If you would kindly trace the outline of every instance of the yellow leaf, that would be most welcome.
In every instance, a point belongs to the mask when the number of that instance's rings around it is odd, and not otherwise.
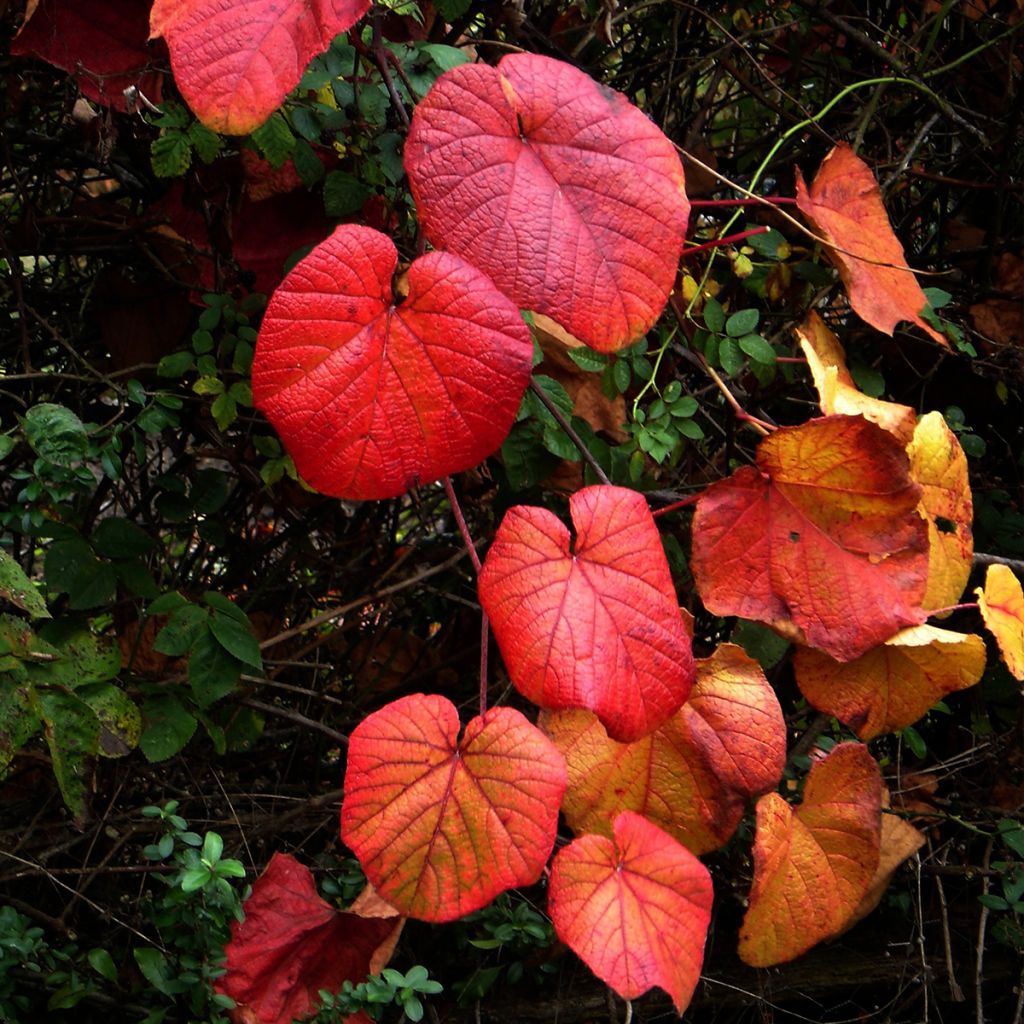
[[[808,700],[818,709],[835,716],[855,730],[861,739],[867,741],[882,733],[900,730],[918,720],[940,699],[952,692],[972,686],[980,679],[985,667],[985,646],[980,636],[959,634],[927,624],[903,630],[881,645],[852,661],[841,664],[819,651],[803,648],[796,652],[794,667],[799,687]]]
[[[972,524],[973,510],[966,458],[958,440],[939,412],[932,412],[922,417],[907,448],[912,478],[922,487],[922,494],[918,510],[928,523],[929,545],[928,579],[922,605],[926,609],[944,608],[956,603],[962,594],[972,568],[973,548]]]
[[[834,333],[830,330],[816,311],[811,310],[804,322],[795,332],[808,363],[819,397],[820,408],[827,415],[838,414],[861,415],[893,434],[905,445],[913,437],[916,418],[914,410],[908,406],[873,398],[860,392],[846,366],[844,351]]]
[[[980,610],[986,625],[996,639],[1001,654],[1010,672],[1016,679],[1024,681],[1024,595],[1020,582],[1007,566],[997,564],[988,566],[984,588],[976,588]]]

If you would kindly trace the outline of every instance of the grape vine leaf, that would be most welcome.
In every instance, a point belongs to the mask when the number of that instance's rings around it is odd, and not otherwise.
[[[922,488],[918,512],[927,520],[929,540],[928,581],[921,605],[926,609],[941,609],[955,604],[963,593],[973,565],[973,505],[966,457],[958,439],[938,411],[924,415],[917,424],[911,441],[907,448],[911,476]]]
[[[859,416],[830,416],[776,431],[760,443],[755,467],[745,467],[707,489],[698,501],[692,529],[692,570],[705,607],[716,615],[735,615],[764,622],[793,640],[824,650],[838,660],[852,660],[904,628],[925,621],[920,602],[925,588],[928,560],[927,526],[916,510],[921,490],[910,478],[908,457],[895,437]]]
[[[753,967],[771,966],[795,958],[819,942],[843,930],[868,891],[879,862],[883,786],[877,763],[862,744],[845,743],[835,746],[826,758],[813,764],[805,785],[803,803],[795,810],[777,792],[765,795],[757,803],[753,882],[740,934],[739,953],[742,960]]]
[[[995,564],[988,567],[983,588],[976,588],[979,606],[985,624],[996,640],[1003,659],[1010,672],[1016,679],[1024,681],[1024,594],[1019,580],[1007,566]]]
[[[574,553],[569,531],[549,510],[530,506],[515,506],[504,515],[477,582],[481,603],[489,618],[512,682],[528,699],[549,710],[584,708],[594,712],[614,739],[626,742],[648,735],[677,710],[688,697],[695,676],[692,653],[658,531],[642,494],[627,489],[601,485],[581,489],[568,503],[576,534]]]
[[[726,844],[741,819],[746,800],[775,786],[781,776],[786,750],[786,729],[779,704],[759,665],[733,644],[722,644],[710,658],[697,660],[697,679],[687,703],[651,735],[627,744],[613,742],[595,716],[586,710],[544,713],[539,724],[565,757],[568,771],[568,787],[562,809],[570,826],[578,835],[587,832],[611,837],[613,821],[622,810],[639,812],[698,856]]]
[[[575,336],[600,352],[614,351],[637,340],[655,323],[669,296],[685,236],[689,210],[680,158],[662,132],[621,94],[599,84],[571,65],[533,54],[506,55],[495,68],[484,64],[462,65],[442,75],[416,109],[405,149],[405,165],[425,235],[435,246],[457,252],[485,271],[519,306],[548,315]]]
[[[247,134],[267,120],[297,84],[311,59],[326,50],[335,36],[351,27],[369,8],[370,0],[155,0],[150,14],[151,37],[163,36],[168,46],[176,85],[193,112],[208,127],[217,132],[236,135]]]
[[[916,422],[916,413],[911,407],[870,397],[859,390],[846,366],[845,353],[836,336],[827,326],[817,311],[812,309],[808,314],[803,324],[794,330],[806,358],[817,391],[822,412],[827,415],[838,414],[861,415],[893,434],[905,444],[911,440]]]
[[[294,1018],[304,1018],[317,1011],[319,990],[337,991],[347,979],[356,983],[381,970],[391,956],[405,920],[396,911],[363,894],[347,911],[337,911],[319,896],[311,872],[288,854],[275,853],[265,871],[260,875],[244,905],[245,920],[232,922],[230,941],[226,947],[226,973],[215,982],[215,990],[232,998],[239,1007],[234,1013],[248,1024],[290,1024]]]
[[[127,110],[125,89],[138,87],[152,103],[160,103],[162,76],[154,69],[161,56],[162,46],[147,48],[149,0],[94,0],[88,4],[73,0],[38,0],[37,4],[28,3],[24,25],[11,45],[11,54],[34,56],[71,74],[85,98],[121,111]]]
[[[885,732],[898,731],[918,720],[939,700],[951,693],[974,685],[981,678],[986,662],[985,644],[979,636],[961,634],[924,624],[903,630],[879,646],[856,659],[845,663],[837,662],[824,653],[807,648],[798,648],[794,660],[794,669],[800,690],[812,705],[849,725],[865,742]]]
[[[554,845],[559,807],[567,784],[564,760],[548,739],[516,710],[497,706],[469,722],[460,743],[458,714],[451,702],[441,696],[416,694],[394,702],[365,718],[351,734],[341,816],[341,838],[359,859],[367,876],[383,897],[409,916],[436,922],[452,920],[480,908],[506,889],[536,882]]]
[[[624,999],[634,999],[656,985],[668,993],[680,1015],[689,1003],[700,975],[713,895],[711,878],[706,868],[683,845],[639,815],[625,810],[614,820],[613,839],[587,834],[560,850],[552,862],[549,889],[549,911],[556,933],[599,977]]]
[[[253,370],[253,399],[282,436],[300,474],[320,492],[360,500],[395,497],[411,487],[475,465],[501,445],[515,417],[531,370],[532,341],[517,308],[478,270],[453,254],[433,252],[414,261],[408,272],[409,295],[397,305],[393,300],[391,283],[398,257],[390,238],[363,226],[343,225],[293,269],[271,299],[259,333]]]
[[[944,347],[949,347],[947,340],[924,320],[921,314],[927,305],[926,297],[905,260],[903,249],[891,228],[878,185],[868,165],[858,157],[847,143],[840,143],[827,155],[808,190],[799,168],[795,171],[797,206],[814,227],[830,244],[826,250],[839,271],[853,308],[863,320],[890,336],[899,321],[911,321]]]

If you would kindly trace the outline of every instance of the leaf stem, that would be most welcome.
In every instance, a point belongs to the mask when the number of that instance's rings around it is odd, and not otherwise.
[[[929,610],[928,614],[929,618],[932,618],[958,611],[969,610],[977,610],[979,606],[977,602],[968,602],[953,605],[938,609]]]
[[[750,237],[766,233],[771,230],[768,226],[762,225],[755,228],[712,240],[706,243],[682,250],[681,259],[711,249],[723,247]]]
[[[691,200],[690,205],[693,209],[741,207],[763,205],[767,203],[773,205],[796,205],[796,197],[770,196],[766,197],[734,199],[700,200]]]
[[[701,496],[700,492],[679,500],[652,512],[652,517],[656,518],[685,507],[695,504]]]
[[[578,434],[536,380],[531,378],[530,388],[533,393],[541,402],[563,430],[580,453],[583,459],[602,483],[609,486],[611,482],[606,473],[594,457]]]
[[[481,562],[470,533],[459,502],[455,493],[450,477],[444,476],[443,481],[444,489],[460,532],[475,570],[479,575],[481,568]]]

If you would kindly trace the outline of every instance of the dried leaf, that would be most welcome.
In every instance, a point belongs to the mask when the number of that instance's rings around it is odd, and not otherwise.
[[[983,588],[976,588],[980,611],[987,627],[996,639],[1001,655],[1011,674],[1019,680],[1024,681],[1024,594],[1019,580],[1007,566],[995,564],[988,567]]]

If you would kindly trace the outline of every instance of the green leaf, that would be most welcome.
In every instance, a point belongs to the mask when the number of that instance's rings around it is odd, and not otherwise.
[[[192,353],[183,350],[162,357],[158,363],[156,369],[156,375],[167,378],[180,378],[192,368],[194,360]]]
[[[70,467],[87,455],[88,437],[84,424],[72,411],[61,405],[50,403],[41,403],[30,408],[22,419],[22,426],[26,441],[39,457],[57,466]]]
[[[201,708],[206,708],[233,691],[239,683],[243,663],[229,652],[219,641],[209,629],[199,633],[190,653],[188,663],[189,680],[197,703]]]
[[[772,345],[759,335],[752,333],[740,337],[738,342],[741,350],[756,362],[768,365],[774,364],[776,360],[776,353]]]
[[[97,559],[88,543],[83,538],[76,537],[65,540],[56,541],[48,548],[44,563],[44,575],[48,590],[52,595],[69,591],[80,573],[87,567],[97,563]]]
[[[120,652],[118,647],[108,640],[98,638],[79,622],[74,620],[55,620],[40,629],[40,637],[52,646],[59,657],[45,667],[49,682],[75,689],[90,683],[103,682],[112,678],[120,671]]]
[[[248,628],[249,620],[245,612],[224,595],[216,591],[206,591],[203,596],[203,600],[209,607],[230,617]]]
[[[739,373],[743,368],[745,360],[742,351],[734,338],[724,338],[721,342],[719,350],[719,360],[724,371],[731,376]]]
[[[434,5],[435,9],[442,18],[449,22],[453,21],[467,13],[472,4],[472,0],[435,0]]]
[[[191,163],[191,145],[188,136],[179,130],[173,128],[164,131],[151,145],[150,154],[151,164],[156,177],[175,177],[185,174]]]
[[[789,648],[791,643],[763,625],[747,620],[738,620],[730,638],[732,642],[741,646],[748,655],[758,661],[767,672],[780,662]]]
[[[230,494],[231,485],[230,478],[223,470],[210,468],[201,470],[196,473],[190,494],[192,504],[196,511],[205,515],[210,515],[219,511],[227,501]]]
[[[868,396],[881,399],[885,392],[885,381],[881,372],[875,369],[854,364],[850,368],[850,372],[858,389]]]
[[[150,602],[146,609],[146,615],[158,615],[169,614],[183,607],[189,603],[186,598],[176,591],[169,591]]]
[[[138,746],[142,730],[142,717],[138,706],[119,688],[108,683],[99,683],[77,690],[76,694],[91,708],[100,724],[98,753],[103,757],[112,758],[125,756]]]
[[[469,62],[470,58],[464,49],[435,43],[424,43],[419,46],[420,51],[429,55],[434,64],[444,72],[462,64]]]
[[[262,661],[259,645],[248,624],[243,625],[234,618],[214,611],[209,622],[210,630],[222,647],[240,661],[262,672]]]
[[[197,727],[197,721],[177,697],[170,695],[159,695],[146,701],[143,706],[144,729],[138,746],[150,762],[163,761],[177,754],[191,739]]]
[[[220,136],[199,121],[193,121],[188,128],[188,138],[203,163],[209,164],[218,156],[222,147],[222,140]]]
[[[328,217],[343,217],[358,211],[371,194],[371,190],[362,182],[349,173],[342,171],[333,171],[326,175],[323,191],[325,211]]]
[[[572,399],[561,384],[549,376],[543,375],[537,375],[534,379],[536,383],[545,394],[566,419],[571,419],[573,407]],[[543,423],[554,426],[558,426],[557,420],[540,399],[530,391],[528,393],[533,415]]]
[[[697,399],[691,396],[684,396],[675,401],[671,406],[670,411],[672,417],[676,418],[685,419],[692,418],[698,410],[699,406]]]
[[[182,877],[181,882],[181,890],[187,893],[200,890],[210,882],[213,876],[207,867],[204,867],[187,870]]]
[[[89,759],[99,752],[100,723],[90,707],[73,694],[49,691],[38,694],[38,710],[43,723],[44,736],[50,752],[52,768],[65,803],[77,820],[85,817],[90,778]]]
[[[724,310],[720,302],[714,298],[708,298],[705,303],[704,310],[704,319],[708,330],[715,334],[719,334],[723,330],[725,323],[725,315]]]
[[[585,345],[568,348],[567,353],[574,363],[586,372],[602,372],[609,363],[609,357],[605,354],[596,352]]]
[[[211,413],[219,429],[225,430],[238,418],[236,399],[227,393],[218,395],[212,404]]]
[[[128,591],[133,595],[147,599],[155,598],[160,593],[152,575],[142,560],[132,560],[130,561],[119,561],[114,563],[114,568],[119,580]]]
[[[251,137],[264,157],[276,168],[281,167],[292,154],[296,141],[288,122],[280,112],[275,112],[265,123],[251,133]]]
[[[319,183],[325,176],[325,167],[305,138],[296,139],[295,148],[292,157],[296,169],[302,181],[307,187],[311,187]],[[317,138],[319,134],[319,127],[317,124],[312,138]]]
[[[743,244],[748,245],[763,257],[778,258],[780,246],[787,245],[785,237],[773,227],[766,232],[751,236],[744,240]],[[748,225],[752,228],[757,225]]]
[[[163,953],[152,947],[138,947],[133,949],[134,958],[144,978],[160,993],[172,998],[176,993],[169,983],[167,960]]]
[[[1024,827],[1020,822],[1013,819],[1001,819],[998,826],[1001,839],[1005,845],[1024,860]]]
[[[206,610],[196,605],[187,604],[172,613],[169,621],[158,634],[153,645],[155,651],[171,657],[183,656],[190,650],[205,625],[208,615]]]
[[[88,951],[87,958],[90,965],[101,977],[110,982],[117,982],[117,969],[109,952],[105,949],[96,947]]]
[[[97,560],[83,566],[76,576],[69,590],[69,607],[74,610],[85,610],[95,608],[111,602],[116,595],[117,576],[113,566],[108,563]]]
[[[755,331],[758,324],[760,315],[757,309],[749,308],[737,312],[731,315],[726,322],[725,327],[726,334],[732,338],[739,338]]]
[[[35,586],[18,564],[6,551],[0,548],[0,597],[9,601],[27,613],[34,619],[49,618],[50,614],[44,601]]]
[[[19,685],[13,678],[0,675],[0,776],[19,750],[40,729],[41,721],[38,712],[29,699],[29,686]]]
[[[100,521],[93,533],[91,539],[93,546],[99,554],[112,558],[126,559],[144,556],[154,549],[156,543],[141,527],[124,518],[114,517]]]

